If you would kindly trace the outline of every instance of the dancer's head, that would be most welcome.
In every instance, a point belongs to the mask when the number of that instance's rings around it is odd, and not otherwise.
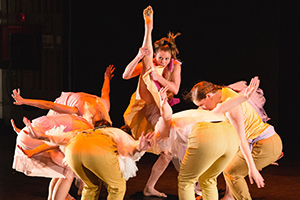
[[[171,59],[177,59],[177,54],[178,56],[179,52],[175,43],[175,38],[181,33],[177,33],[175,36],[173,33],[169,32],[168,35],[168,37],[164,37],[159,40],[157,40],[154,44],[155,59],[158,65],[164,66],[164,67],[168,65],[169,64]]]
[[[106,120],[102,119],[103,120],[99,120],[95,122],[95,128],[99,128],[112,127],[111,123]]]
[[[211,110],[215,108],[217,104],[221,102],[220,98],[216,95],[215,95],[218,91],[222,89],[222,86],[216,85],[210,82],[204,81],[202,81],[194,85],[190,92],[186,95],[186,98],[191,100],[194,104],[203,109],[207,110]]]

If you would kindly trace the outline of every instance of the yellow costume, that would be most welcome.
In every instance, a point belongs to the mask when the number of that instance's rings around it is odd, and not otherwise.
[[[279,136],[275,131],[273,126],[263,122],[257,113],[254,109],[248,102],[243,102],[241,106],[244,117],[244,122],[245,128],[246,138],[250,144],[250,148],[252,151],[252,156],[257,169],[261,169],[267,166],[273,162],[278,158],[282,151],[282,142]],[[251,199],[247,184],[244,178],[248,173],[248,167],[243,155],[240,149],[233,159],[224,171],[224,175],[226,182],[229,187],[231,192],[235,199]],[[226,101],[226,99],[234,97],[238,94],[228,88],[222,88],[222,101]]]
[[[143,131],[146,133],[154,131],[154,127],[160,116],[160,99],[158,90],[155,84],[150,78],[149,72],[150,73],[152,69],[149,69],[144,75],[139,77],[139,81],[137,89],[135,93],[131,96],[130,103],[126,110],[124,114],[124,120],[127,125],[131,128],[132,134],[134,138],[138,139]],[[155,102],[148,106],[145,105],[145,101],[140,97],[139,90],[141,80],[144,81]],[[156,71],[157,69],[158,74],[162,75],[164,68],[163,66],[156,66]]]
[[[105,182],[108,186],[107,188],[108,192],[107,200],[123,200],[126,189],[126,180],[136,175],[137,167],[135,162],[140,159],[144,152],[133,152],[140,142],[135,140],[129,135],[120,129],[111,127],[92,129],[79,132],[76,131],[72,132],[56,132],[48,136],[51,143],[58,144],[63,146],[67,145],[65,149],[65,157],[67,162],[76,174],[85,184],[81,200],[92,199],[98,199],[101,185],[101,181]]]
[[[204,200],[218,200],[218,193],[216,181],[217,177],[225,168],[237,152],[239,143],[238,136],[234,127],[226,121],[220,122],[200,122],[194,126],[188,140],[188,148],[184,156],[180,169],[178,180],[179,200],[195,200],[194,185],[198,179],[202,190]]]

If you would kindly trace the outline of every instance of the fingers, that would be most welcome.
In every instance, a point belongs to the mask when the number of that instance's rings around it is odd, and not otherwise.
[[[18,148],[26,155],[27,155],[23,148],[19,145],[17,145]]]
[[[16,127],[15,123],[13,119],[10,120],[10,121],[14,131],[18,134],[20,131],[20,129]]]

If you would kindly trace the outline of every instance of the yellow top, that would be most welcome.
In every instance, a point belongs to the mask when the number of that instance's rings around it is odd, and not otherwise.
[[[254,139],[262,133],[269,125],[269,124],[263,122],[258,114],[250,104],[246,101],[241,104],[242,111],[244,116],[244,123],[245,127],[246,139]],[[222,102],[227,100],[230,98],[237,96],[239,94],[228,88],[223,88],[222,91],[222,95],[221,100]]]

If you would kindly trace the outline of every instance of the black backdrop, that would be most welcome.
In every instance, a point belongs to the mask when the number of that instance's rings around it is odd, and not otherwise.
[[[80,1],[70,1],[71,14],[67,26],[71,27],[70,36],[71,73],[64,76],[70,78],[71,85],[65,86],[70,88],[74,91],[82,91],[99,95],[102,85],[105,68],[110,64],[114,64],[116,68],[114,77],[111,82],[111,116],[115,126],[124,125],[122,115],[128,105],[131,94],[135,91],[137,84],[137,78],[130,80],[122,80],[122,74],[126,66],[135,56],[142,44],[144,28],[142,10],[150,4],[154,10],[154,28],[152,36],[154,41],[167,35],[169,31],[182,33],[176,40],[180,53],[179,57],[183,63],[182,68],[182,80],[179,97],[200,80],[207,80],[219,84],[229,84],[241,80],[250,81],[251,77],[258,75],[261,80],[261,87],[264,91],[267,101],[265,108],[271,118],[270,122],[279,132],[283,139],[286,146],[297,148],[298,135],[296,126],[292,126],[297,122],[297,105],[295,95],[291,95],[296,87],[295,65],[299,64],[293,56],[297,54],[297,48],[293,45],[297,37],[295,26],[299,25],[295,19],[295,15],[299,12],[296,5],[288,5],[278,0],[271,1],[165,1],[137,1],[133,4],[126,1]],[[175,112],[185,109],[195,107],[190,103],[183,101],[173,108]]]

